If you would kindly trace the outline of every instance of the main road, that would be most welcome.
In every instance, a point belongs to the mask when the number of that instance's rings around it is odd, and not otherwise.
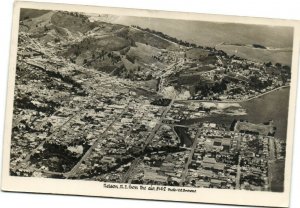
[[[240,189],[240,185],[241,171],[241,166],[240,165],[241,161],[241,157],[239,154],[239,157],[237,167],[236,182],[236,187],[234,188],[239,189]]]
[[[276,161],[275,148],[274,139],[272,139],[271,137],[267,140],[269,140],[269,152],[268,169],[268,176],[269,190],[271,190],[272,182],[271,184],[273,176],[272,171],[274,165],[275,159]]]
[[[69,172],[65,173],[64,174],[65,178],[68,178],[74,175],[78,170],[81,164],[89,157],[92,152],[103,139],[106,135],[107,133],[112,127],[119,118],[128,110],[129,104],[128,104],[120,114],[115,117],[115,118],[104,131],[102,134],[93,144],[82,157],[78,162]]]
[[[192,158],[194,154],[195,149],[197,146],[198,141],[198,137],[200,133],[200,129],[198,129],[194,139],[194,141],[190,151],[189,156],[184,168],[182,175],[181,180],[179,184],[181,185],[179,186],[183,186],[183,184],[186,180],[186,177],[188,172],[188,168],[192,160]]]
[[[145,141],[145,143],[141,150],[141,155],[134,160],[128,170],[123,176],[121,180],[122,184],[123,183],[127,182],[129,178],[130,178],[134,171],[134,170],[138,165],[142,159],[142,155],[144,152],[146,148],[151,141],[154,137],[159,129],[165,116],[170,109],[174,101],[174,99],[172,99],[168,106],[165,109],[160,119],[153,129],[150,134]]]

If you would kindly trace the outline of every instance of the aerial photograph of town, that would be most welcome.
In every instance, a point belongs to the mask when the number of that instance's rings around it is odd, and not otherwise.
[[[14,94],[13,119],[10,155],[10,175],[18,177],[34,177],[150,185],[259,191],[283,192],[287,134],[293,38],[293,27],[288,27],[141,17],[98,14],[50,10],[21,9],[19,22],[18,45]]]

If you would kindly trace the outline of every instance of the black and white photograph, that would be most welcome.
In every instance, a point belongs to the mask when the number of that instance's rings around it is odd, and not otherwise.
[[[58,9],[46,6],[37,8],[24,6],[19,8],[15,24],[17,28],[16,55],[10,70],[14,70],[12,79],[11,119],[6,135],[9,142],[8,177],[14,178],[65,181],[69,183],[84,182],[103,182],[103,188],[110,191],[124,189],[133,190],[152,187],[157,191],[182,192],[189,194],[203,190],[218,190],[248,193],[284,193],[289,186],[290,158],[287,164],[288,141],[292,141],[293,118],[294,102],[291,98],[292,87],[295,83],[293,64],[293,54],[298,52],[294,46],[296,27],[292,24],[264,24],[189,19],[176,19],[175,13],[171,18],[156,16],[133,15],[127,10],[120,14],[96,7],[93,12],[80,10]]]

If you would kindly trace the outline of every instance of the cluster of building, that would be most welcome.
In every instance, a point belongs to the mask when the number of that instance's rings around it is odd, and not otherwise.
[[[151,135],[159,122],[161,114],[162,107],[151,105],[146,101],[138,100],[141,102],[134,101],[132,100],[128,105],[128,107],[123,112],[106,131],[98,139],[95,147],[92,152],[83,163],[81,163],[77,172],[72,176],[76,178],[86,178],[104,181],[120,181],[125,174],[134,158],[142,154]]]
[[[188,159],[190,151],[185,149],[180,149],[182,150],[174,152],[170,151],[158,151],[152,152],[144,156],[142,160],[133,172],[132,176],[130,178],[130,183],[143,184],[164,185],[179,186],[181,181],[187,159]]]
[[[143,132],[148,132],[148,126],[153,127],[161,114],[161,107],[150,105],[148,100],[143,96],[137,96],[135,92],[131,91],[131,85],[130,81],[100,73],[94,70],[82,68],[72,63],[65,64],[63,60],[59,61],[57,57],[48,51],[28,53],[32,50],[36,51],[38,47],[25,36],[31,44],[24,45],[20,43],[18,54],[18,62],[16,82],[11,154],[11,173],[19,175],[23,172],[33,172],[41,168],[43,171],[64,172],[70,171],[73,165],[77,163],[84,154],[101,135],[109,128],[112,123],[117,123],[113,127],[117,131],[128,131],[124,127],[132,127],[136,119],[146,115],[140,121],[140,126],[134,126],[131,132],[136,132],[137,136],[129,135],[133,138],[128,139],[128,146],[142,142],[138,139],[143,136]],[[64,162],[69,164],[64,168],[57,168]],[[78,93],[78,88],[85,93]],[[120,138],[124,134],[118,132]],[[137,106],[143,102],[143,107]],[[139,108],[139,113],[135,112]],[[67,157],[62,156],[64,153]]]
[[[276,158],[279,159],[284,160],[286,156],[286,142],[280,139],[276,138],[275,139],[275,150]]]
[[[272,90],[289,85],[291,76],[290,71],[288,66],[267,64],[243,59],[236,57],[229,57],[225,54],[213,54],[216,58],[215,63],[206,63],[201,60],[186,60],[184,64],[186,65],[192,62],[196,67],[189,68],[188,71],[184,72],[182,76],[186,76],[190,80],[196,84],[189,87],[190,83],[186,83],[180,87],[187,88],[192,96],[188,99],[201,100],[235,100],[240,101],[249,99]],[[197,86],[197,79],[201,87]],[[185,77],[179,77],[182,79]]]
[[[148,143],[147,149],[152,150],[150,151],[157,150],[161,150],[165,149],[167,151],[172,151],[172,149],[177,149],[180,145],[180,141],[173,127],[168,125],[161,125],[159,129],[154,136],[149,144]]]
[[[145,155],[133,171],[129,181],[132,183],[143,184],[167,185],[210,188],[233,189],[258,190],[263,191],[270,190],[270,172],[268,164],[274,161],[282,158],[282,154],[276,155],[276,149],[283,149],[285,144],[283,141],[270,136],[255,135],[229,131],[221,128],[217,128],[215,124],[211,123],[207,123],[199,128],[189,128],[188,132],[195,143],[192,147],[178,147],[175,153],[170,150],[166,151],[164,148],[156,150]]]
[[[188,173],[184,183],[188,186],[210,188],[215,188],[234,189],[236,186],[236,166],[238,162],[237,159],[237,152],[235,148],[233,148],[233,133],[228,132],[224,130],[216,129],[216,125],[212,123],[208,123],[203,126],[199,133],[194,150],[193,156],[188,168]]]
[[[202,105],[200,104],[202,103],[192,102],[186,102],[188,103],[182,102],[176,102],[174,103],[173,103],[171,108],[166,115],[165,120],[166,123],[179,123],[180,121],[194,119],[198,118],[202,118],[210,113],[210,108],[207,108]]]

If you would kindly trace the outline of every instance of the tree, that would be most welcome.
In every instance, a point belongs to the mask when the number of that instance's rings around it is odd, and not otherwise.
[[[277,63],[274,65],[278,68],[280,68],[282,65],[279,63]]]
[[[268,67],[272,66],[272,64],[273,63],[269,62],[264,64]]]

